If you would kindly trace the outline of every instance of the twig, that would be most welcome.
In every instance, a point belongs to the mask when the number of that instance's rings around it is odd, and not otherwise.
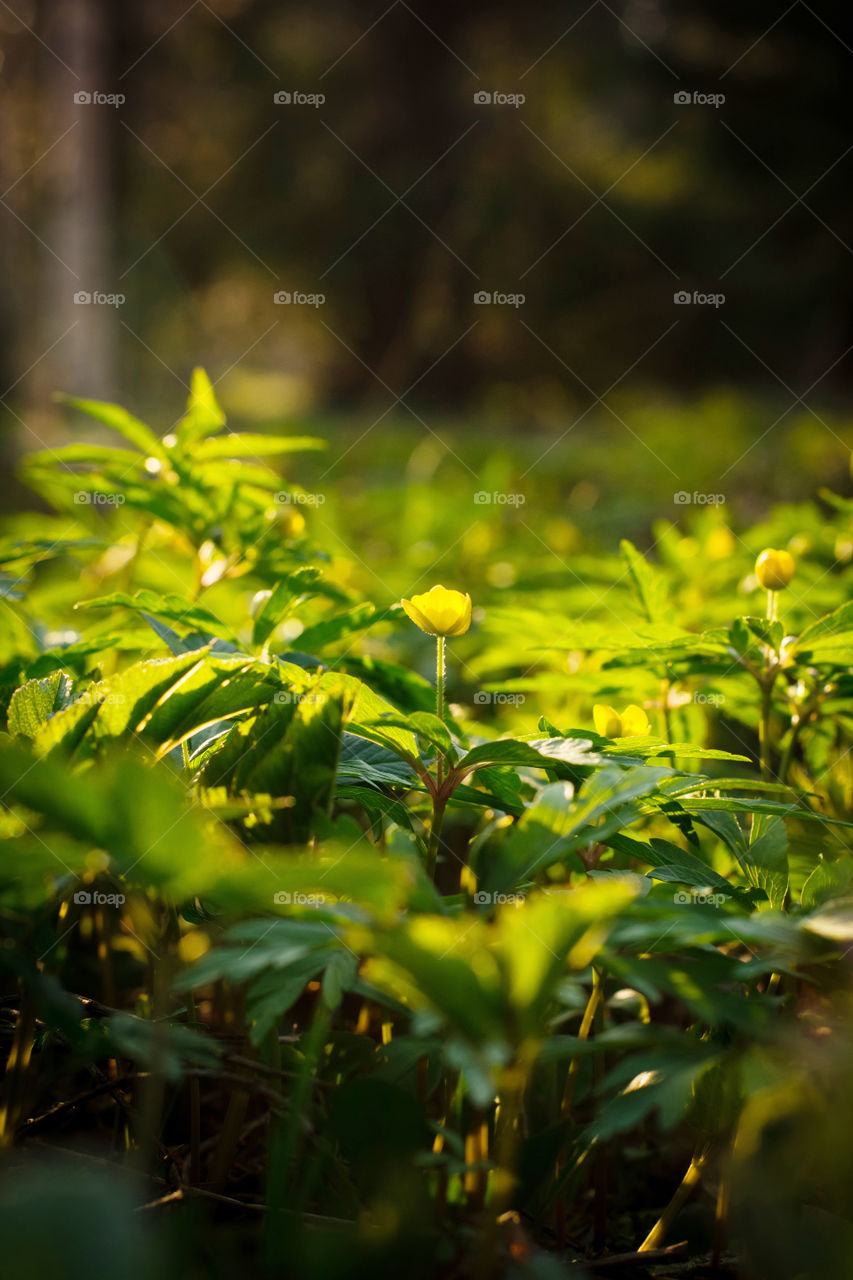
[[[146,1076],[146,1072],[123,1076],[118,1079],[104,1081],[74,1098],[63,1101],[39,1115],[26,1120],[17,1127],[18,1134],[25,1134],[31,1132],[33,1128],[61,1115],[104,1093],[113,1093],[128,1084]]]
[[[157,1199],[136,1207],[136,1213],[165,1206],[192,1198],[198,1198],[212,1201],[255,1212],[264,1213],[268,1212],[268,1205],[262,1202],[244,1201],[202,1188],[183,1185],[181,1187]],[[348,1233],[356,1229],[357,1224],[353,1221],[305,1212],[300,1212],[299,1217],[307,1226],[330,1228]]]
[[[603,1271],[634,1266],[648,1266],[659,1262],[678,1261],[687,1256],[687,1241],[642,1252],[630,1252],[610,1255],[593,1260],[574,1259],[570,1265],[581,1267],[585,1270]]]

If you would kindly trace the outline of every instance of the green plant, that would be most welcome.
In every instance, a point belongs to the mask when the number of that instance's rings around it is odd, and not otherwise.
[[[834,1046],[846,1034],[843,953],[853,934],[846,757],[853,743],[853,607],[846,600],[850,573],[820,567],[851,515],[839,499],[831,515],[779,513],[772,538],[792,544],[794,522],[811,530],[780,619],[741,612],[762,527],[718,557],[720,523],[699,527],[688,556],[675,529],[659,530],[657,564],[624,541],[620,556],[580,559],[565,582],[522,581],[471,630],[471,600],[451,592],[452,616],[429,614],[430,595],[403,600],[405,611],[438,642],[436,688],[417,672],[419,642],[392,598],[365,602],[315,544],[309,520],[272,497],[283,483],[262,458],[318,446],[315,440],[228,435],[208,380],[197,371],[185,416],[164,438],[117,407],[74,402],[135,447],[81,444],[27,461],[24,474],[76,524],[52,542],[10,522],[4,538],[0,887],[1,963],[9,1022],[0,1134],[7,1147],[79,1122],[111,1140],[143,1178],[138,1204],[196,1199],[227,1214],[263,1213],[249,1250],[253,1269],[358,1275],[393,1262],[421,1241],[424,1275],[449,1267],[501,1276],[525,1259],[545,1277],[557,1254],[660,1249],[697,1190],[714,1259],[722,1257],[730,1215],[743,1236],[750,1193],[742,1185],[769,1123],[749,1100],[755,1080],[773,1097],[779,1060],[790,1047],[806,1061],[817,1015]],[[797,1071],[786,1104],[794,1117],[821,1111]],[[460,658],[445,697],[444,636],[459,635]],[[664,1186],[647,1183],[651,1165],[665,1168]],[[82,492],[111,502],[72,502]]]

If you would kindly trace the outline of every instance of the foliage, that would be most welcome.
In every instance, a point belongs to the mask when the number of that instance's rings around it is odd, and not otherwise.
[[[118,1132],[153,1216],[180,1199],[200,1199],[240,1226],[253,1211],[249,1264],[261,1273],[357,1275],[396,1264],[420,1241],[417,1269],[508,1275],[523,1261],[540,1276],[564,1274],[560,1258],[657,1246],[672,1224],[684,1170],[706,1189],[696,1208],[696,1252],[722,1249],[731,1194],[733,1243],[759,1275],[766,1231],[751,1229],[752,1171],[769,1167],[773,1116],[789,1116],[805,1164],[816,1162],[848,1037],[844,960],[853,932],[848,761],[853,742],[853,608],[847,600],[850,572],[829,562],[828,548],[850,534],[848,506],[780,513],[737,543],[718,514],[701,518],[689,538],[662,528],[654,562],[625,540],[619,557],[580,557],[563,580],[538,581],[529,566],[513,592],[483,611],[476,581],[472,630],[455,626],[444,704],[445,635],[439,635],[438,702],[419,667],[429,644],[388,594],[364,601],[341,563],[316,548],[308,519],[272,497],[285,483],[261,459],[317,444],[229,434],[207,378],[197,371],[185,416],[164,439],[117,407],[76,402],[134,447],[80,446],[28,460],[25,474],[76,525],[51,542],[9,524],[2,543],[7,590],[2,620],[0,919],[9,1034],[0,1131],[7,1146],[35,1135],[88,1136],[101,1160],[115,1161]],[[848,1147],[836,1142],[820,1252],[826,1275],[849,1256]],[[752,561],[769,536],[795,553],[796,575],[780,599],[757,588]],[[801,1252],[778,1248],[773,1277],[806,1275]],[[808,1210],[805,1178],[786,1190],[792,1222]],[[75,493],[112,499],[74,505]]]

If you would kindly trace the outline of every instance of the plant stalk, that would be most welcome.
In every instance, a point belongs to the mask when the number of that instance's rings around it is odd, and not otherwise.
[[[661,1245],[680,1211],[700,1182],[707,1160],[707,1151],[695,1153],[681,1183],[659,1219],[639,1248],[638,1252],[648,1252],[657,1248]]]

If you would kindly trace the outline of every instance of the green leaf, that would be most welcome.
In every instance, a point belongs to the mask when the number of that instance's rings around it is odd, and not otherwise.
[[[212,655],[205,649],[174,657],[152,659],[136,664],[121,674],[91,686],[73,703],[55,715],[36,735],[35,748],[40,754],[58,750],[73,752],[86,740],[89,751],[125,735],[138,734],[174,745],[200,727],[271,699],[280,685],[273,669],[240,656]]]
[[[806,880],[801,893],[801,902],[804,908],[810,909],[821,906],[835,899],[848,896],[853,888],[853,858],[846,857],[833,862],[821,860]]]
[[[182,597],[175,595],[160,595],[149,590],[139,590],[131,596],[123,593],[117,593],[91,600],[78,602],[76,609],[104,609],[125,608],[139,613],[165,619],[224,639],[236,645],[239,643],[233,631],[212,613],[199,604],[187,603]]]
[[[592,741],[582,738],[555,738],[526,742],[513,739],[502,739],[477,746],[460,759],[456,768],[462,774],[494,764],[547,768],[551,763],[565,763],[581,765],[590,765],[603,762],[603,757],[592,752]]]
[[[355,779],[376,785],[412,787],[415,777],[412,768],[396,751],[352,732],[348,732],[343,735],[338,769],[341,779]]]
[[[610,838],[606,843],[616,850],[651,865],[652,869],[648,873],[650,878],[667,882],[684,883],[696,888],[711,887],[730,894],[734,891],[727,880],[716,872],[693,853],[662,839],[655,838],[647,843],[619,834]]]
[[[544,787],[500,846],[481,874],[485,890],[501,892],[522,883],[568,855],[573,849],[605,840],[640,816],[636,801],[654,791],[670,771],[644,766],[627,769],[608,768],[600,770],[586,781],[582,793],[576,796],[570,782],[557,782]]]
[[[842,942],[849,942],[853,937],[853,897],[843,897],[826,903],[808,916],[802,918],[800,922],[802,928],[825,938]]]
[[[259,794],[293,800],[276,818],[280,838],[287,843],[310,839],[314,815],[325,812],[331,803],[341,747],[343,728],[353,702],[353,691],[338,673],[328,672],[310,681],[300,693],[269,705],[258,716],[239,723],[204,765],[201,783],[210,787],[224,786],[231,794]]]
[[[753,816],[749,832],[745,833],[733,815],[727,812],[703,812],[698,818],[722,839],[736,859],[752,885],[765,891],[772,907],[777,908],[783,906],[788,884],[787,830],[781,818],[766,812],[754,812],[761,802],[753,800],[748,803]]]
[[[61,395],[57,397],[60,402],[78,410],[106,424],[118,432],[145,454],[167,462],[168,455],[160,439],[148,426],[119,406],[106,402]]]
[[[786,896],[789,878],[787,849],[788,845],[787,831],[784,822],[778,817],[761,814],[756,814],[753,819],[744,860],[750,883],[765,890],[772,908],[781,908]]]
[[[815,641],[828,637],[837,637],[844,634],[853,632],[853,602],[849,601],[805,628],[796,641],[795,649],[799,651],[807,651],[814,647]]]
[[[349,990],[358,973],[358,957],[349,950],[339,950],[330,956],[323,973],[322,986],[323,1001],[330,1010],[338,1008],[341,1004],[344,992]]]
[[[266,598],[255,616],[252,641],[255,646],[264,645],[276,627],[297,601],[307,599],[317,593],[313,590],[322,580],[322,571],[314,566],[303,566],[279,581]]]
[[[193,457],[202,460],[226,458],[262,457],[280,455],[293,452],[320,451],[327,448],[327,442],[319,438],[300,436],[271,436],[258,433],[234,433],[205,440],[193,450]]]
[[[391,616],[391,610],[380,610],[370,603],[362,603],[345,612],[307,627],[298,637],[298,642],[303,651],[310,653],[320,652],[325,647]]]
[[[213,387],[204,369],[197,367],[192,371],[190,391],[185,414],[179,425],[176,433],[178,446],[183,453],[187,447],[219,430],[225,423],[225,415],[217,401]],[[198,452],[194,449],[193,456],[198,456]]]
[[[44,678],[32,680],[16,690],[12,697],[8,711],[8,728],[11,735],[19,734],[31,739],[35,737],[40,728],[48,721],[55,711],[66,705],[71,686],[70,680],[59,670]]]
[[[658,622],[665,602],[666,590],[662,575],[654,570],[631,542],[623,539],[620,543],[620,552],[627,569],[630,586],[648,623]]]
[[[424,712],[413,712],[408,715],[397,713],[387,713],[374,721],[362,721],[361,726],[366,729],[374,729],[380,736],[386,728],[393,727],[405,729],[417,738],[428,743],[453,762],[456,758],[456,752],[447,726],[435,714]]]

